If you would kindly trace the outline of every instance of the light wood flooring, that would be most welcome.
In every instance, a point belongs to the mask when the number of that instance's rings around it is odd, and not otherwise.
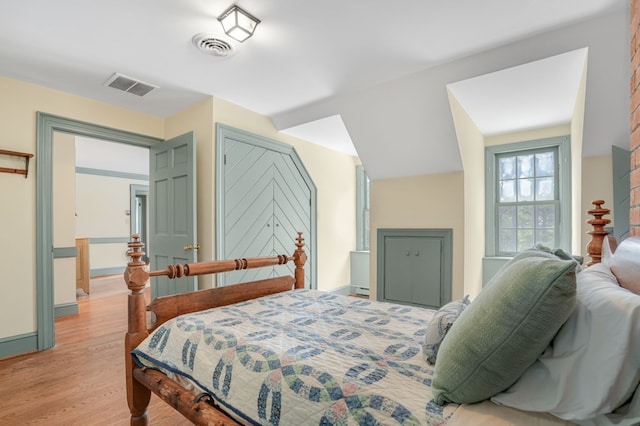
[[[129,425],[129,415],[125,392],[123,343],[127,325],[127,290],[121,275],[91,279],[91,295],[78,294],[79,315],[56,319],[56,346],[50,350],[8,358],[0,359],[0,425]],[[188,421],[157,397],[152,396],[149,412],[149,425],[175,426],[190,425]]]

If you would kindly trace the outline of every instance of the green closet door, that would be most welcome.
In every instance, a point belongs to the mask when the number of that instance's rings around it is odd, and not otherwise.
[[[630,174],[631,152],[616,146],[612,146],[612,161],[613,183],[613,196],[614,200],[611,208],[613,212],[614,222],[614,236],[619,243],[629,236],[630,220],[629,216],[630,204]]]
[[[377,299],[383,301],[422,306],[436,309],[451,301],[452,283],[452,231],[448,229],[378,229],[378,249],[377,262],[378,266],[377,281]]]
[[[311,190],[301,176],[301,172],[291,155],[234,138],[228,137],[224,141],[224,222],[223,230],[224,250],[220,258],[230,259],[284,254],[289,255],[293,254],[295,239],[298,231],[303,232],[308,247],[313,247],[310,243],[311,234]],[[227,285],[252,280],[262,279],[284,274],[284,268],[278,268],[280,273],[275,272],[274,268],[261,268],[250,270],[230,272],[218,278],[218,285]],[[306,282],[311,283],[311,267],[306,267]],[[289,271],[293,274],[294,265],[288,264]]]
[[[195,138],[193,133],[189,133],[150,147],[150,169],[149,250],[150,266],[152,270],[163,269],[169,264],[182,264],[196,262],[196,210],[195,149]],[[196,287],[195,277],[185,277],[170,280],[166,277],[156,277],[151,279],[151,298],[194,291]]]

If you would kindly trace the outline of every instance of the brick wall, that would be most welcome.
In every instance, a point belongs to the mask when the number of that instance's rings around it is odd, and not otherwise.
[[[630,34],[631,78],[630,84],[631,100],[631,141],[630,145],[631,155],[631,190],[630,199],[631,203],[630,212],[630,234],[640,236],[640,0],[631,0],[630,12],[631,24]]]

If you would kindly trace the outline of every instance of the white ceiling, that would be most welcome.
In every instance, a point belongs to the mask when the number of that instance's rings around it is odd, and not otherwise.
[[[191,40],[196,33],[222,33],[217,18],[233,1],[209,0],[113,0],[106,2],[71,0],[0,1],[0,74],[163,118],[213,95],[272,118],[277,129],[360,157],[372,178],[447,171],[461,168],[451,120],[433,113],[431,103],[445,100],[445,85],[453,88],[479,126],[493,134],[512,130],[504,118],[515,110],[508,98],[496,103],[496,91],[508,94],[520,89],[520,99],[539,99],[545,106],[546,116],[533,126],[565,121],[568,107],[576,100],[566,98],[563,87],[571,86],[575,74],[563,68],[585,52],[542,62],[538,60],[591,46],[579,40],[556,43],[552,40],[526,51],[514,50],[506,54],[510,59],[490,58],[492,52],[553,33],[582,22],[627,10],[627,0],[558,0],[550,3],[537,0],[459,0],[442,3],[434,0],[408,0],[393,3],[381,0],[270,0],[237,0],[239,5],[262,20],[252,38],[236,46],[235,54],[226,58],[214,57],[197,50]],[[119,92],[103,84],[115,71],[160,87],[144,97]],[[451,69],[450,64],[464,65],[468,59],[483,53],[491,65],[477,65],[462,72]],[[514,74],[495,74],[486,78],[471,78],[531,62],[538,66],[515,68]],[[408,146],[386,155],[392,136],[394,146],[400,140]],[[443,158],[428,158],[434,143],[449,145],[437,148]],[[531,80],[531,69],[535,76],[547,75],[535,85],[522,83]],[[606,31],[600,38],[619,37]]]

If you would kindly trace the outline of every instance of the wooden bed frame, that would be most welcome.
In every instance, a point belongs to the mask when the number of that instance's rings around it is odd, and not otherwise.
[[[134,363],[131,353],[154,329],[170,319],[179,315],[227,305],[289,290],[304,288],[304,265],[307,259],[304,248],[304,239],[299,231],[296,241],[296,248],[292,256],[282,255],[266,257],[201,262],[183,265],[169,265],[166,269],[148,272],[142,259],[144,245],[137,234],[132,235],[133,241],[128,244],[131,261],[127,266],[124,277],[130,292],[128,299],[128,329],[125,339],[125,366],[127,399],[131,414],[131,425],[148,425],[147,410],[152,392],[172,406],[193,423],[199,425],[226,425],[238,423],[213,404],[208,395],[196,395],[159,371],[140,367]],[[166,276],[171,279],[175,278],[273,266],[286,264],[291,261],[295,264],[294,277],[286,276],[170,296],[158,297],[147,306],[145,288],[151,276]],[[602,207],[604,200],[594,200],[594,209],[587,212],[595,218],[586,221],[593,226],[587,251],[592,260],[588,265],[600,262],[603,241],[608,232],[603,229],[611,220],[601,218],[611,211]],[[147,319],[149,311],[156,321],[149,325]]]

